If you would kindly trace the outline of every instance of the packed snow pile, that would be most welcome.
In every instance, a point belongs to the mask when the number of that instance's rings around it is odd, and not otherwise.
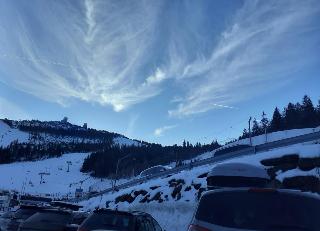
[[[163,228],[167,230],[178,231],[186,230],[197,204],[198,199],[206,189],[206,176],[216,164],[198,167],[175,174],[152,180],[139,185],[116,192],[107,194],[81,202],[85,209],[91,210],[97,207],[101,207],[116,208],[120,210],[141,210],[152,214],[159,222]],[[262,152],[257,154],[231,159],[222,163],[247,163],[265,168],[272,177],[275,187],[286,187],[290,188],[316,192],[320,193],[320,188],[316,188],[320,185],[320,179],[318,170],[320,167],[320,144],[299,144],[266,152]],[[310,188],[304,188],[306,184],[300,181],[306,181]],[[294,163],[290,162],[294,158]],[[288,156],[291,156],[287,162]],[[283,163],[283,159],[287,161]],[[314,164],[310,163],[314,160]]]

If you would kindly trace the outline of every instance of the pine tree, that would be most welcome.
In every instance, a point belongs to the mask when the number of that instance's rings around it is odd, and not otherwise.
[[[252,129],[252,133],[255,137],[255,135],[260,135],[261,133],[261,129],[256,119],[257,118],[254,118],[253,123]]]
[[[249,133],[246,128],[243,130],[242,136],[240,137],[241,139],[244,138],[248,138],[249,137]]]
[[[290,103],[289,103],[287,107],[286,109],[285,107],[284,118],[285,128],[288,129],[300,128],[298,127],[300,126],[296,123],[299,123],[300,120],[299,116],[299,112],[294,104]]]
[[[284,128],[283,123],[283,119],[280,113],[278,108],[276,107],[273,114],[273,117],[270,124],[270,130],[271,132],[280,131]]]
[[[304,127],[315,127],[317,123],[317,118],[316,111],[310,98],[306,94],[303,98],[302,105],[302,115],[303,123]]]

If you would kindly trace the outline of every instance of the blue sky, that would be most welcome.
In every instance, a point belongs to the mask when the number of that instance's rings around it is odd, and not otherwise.
[[[195,142],[227,141],[238,136],[246,126],[249,116],[260,118],[263,109],[270,117],[275,106],[282,108],[290,101],[300,101],[304,94],[309,94],[316,104],[320,97],[319,89],[320,85],[320,4],[318,0],[264,1],[212,1],[208,0],[192,1],[107,1],[101,0],[65,1],[36,1],[0,0],[0,116],[15,119],[31,118],[45,120],[58,120],[67,115],[71,122],[78,124],[87,122],[90,127],[117,132],[133,138],[165,144],[181,143],[185,139]]]

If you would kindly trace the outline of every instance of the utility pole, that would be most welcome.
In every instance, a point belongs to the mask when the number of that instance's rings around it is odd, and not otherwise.
[[[262,121],[262,126],[264,127],[265,137],[265,143],[267,143],[267,125],[268,127],[266,120],[266,115],[264,111],[263,110],[262,118],[261,123]]]
[[[251,132],[251,122],[252,118],[251,115],[248,122],[249,124],[249,134],[250,144],[252,147],[252,143]]]
[[[267,143],[267,127],[265,127],[265,143]]]

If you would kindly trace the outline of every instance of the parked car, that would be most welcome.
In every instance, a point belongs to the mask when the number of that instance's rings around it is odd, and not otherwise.
[[[265,188],[231,188],[227,189],[221,189],[211,190],[203,194],[200,200],[194,216],[189,227],[189,231],[234,231],[239,230],[286,231],[315,231],[319,230],[320,224],[319,213],[320,215],[320,197],[312,194],[293,190],[283,189],[278,190]]]
[[[161,227],[154,218],[150,215],[146,213],[140,212],[134,211],[136,212],[127,212],[114,210],[104,209],[100,209],[93,212],[82,224],[77,231],[107,230],[118,231],[162,231]]]
[[[39,211],[40,211],[45,208],[43,207],[27,205],[21,205],[20,208],[15,211],[9,219],[11,219],[10,220],[7,225],[7,227],[3,230],[12,231],[17,231],[19,227],[19,225],[31,216]]]
[[[265,169],[260,167],[244,163],[225,163],[223,164],[219,164],[214,167],[209,173],[207,177],[207,185],[208,189],[222,188],[227,187],[267,187],[270,181],[270,177]]]
[[[227,154],[233,152],[240,151],[244,151],[242,150],[248,149],[248,151],[250,151],[254,149],[254,147],[249,145],[243,144],[238,144],[236,145],[229,146],[225,147],[222,147],[215,151],[214,155],[215,157]]]
[[[77,230],[78,227],[73,228],[73,227],[69,225],[72,225],[73,215],[72,211],[63,210],[57,209],[46,209],[36,213],[27,219],[20,225],[19,230],[20,231],[58,231],[73,230]]]
[[[170,169],[170,168],[165,166],[159,165],[155,166],[154,166],[142,171],[139,176],[142,177],[148,176],[158,173],[163,172]]]
[[[9,211],[5,213],[0,216],[0,231],[2,231],[7,230],[7,226],[13,216],[14,211],[13,213],[13,211]]]

